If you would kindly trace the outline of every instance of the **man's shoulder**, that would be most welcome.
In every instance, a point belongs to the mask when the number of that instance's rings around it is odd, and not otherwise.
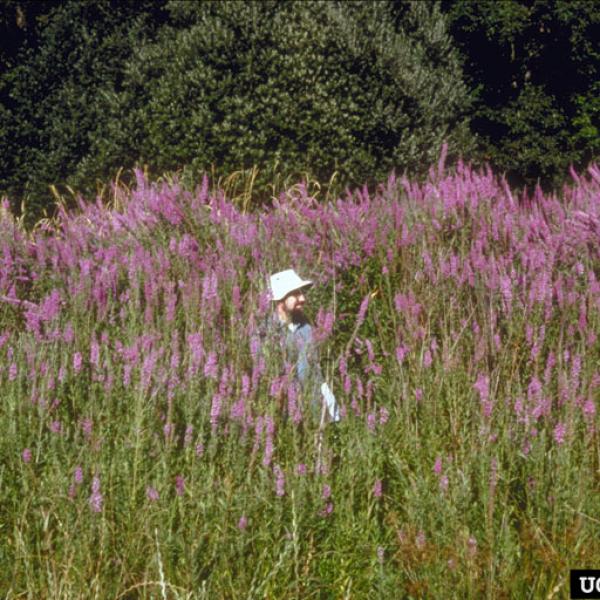
[[[311,339],[312,335],[312,326],[308,321],[304,320],[298,324],[295,330],[295,334],[305,339]]]

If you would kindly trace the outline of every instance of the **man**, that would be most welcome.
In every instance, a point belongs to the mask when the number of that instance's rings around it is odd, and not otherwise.
[[[312,328],[303,312],[306,301],[305,290],[312,285],[313,281],[301,279],[294,270],[289,269],[271,275],[270,279],[271,299],[274,305],[274,311],[271,329],[284,352],[286,361],[294,365],[295,375],[305,391],[312,399],[312,410],[322,419],[322,407],[325,406],[330,420],[336,422],[340,420],[339,410],[334,395],[322,375],[318,360],[318,352],[313,339]]]

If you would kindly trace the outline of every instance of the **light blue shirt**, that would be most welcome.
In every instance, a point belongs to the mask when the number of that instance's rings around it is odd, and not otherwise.
[[[323,377],[319,362],[318,350],[313,337],[313,329],[307,320],[285,324],[275,315],[271,318],[267,319],[261,331],[261,346],[266,342],[279,347],[283,353],[283,359],[285,363],[294,365],[294,372],[303,389],[311,399],[311,407],[318,418],[323,399],[325,400],[331,420],[339,421],[339,412],[333,395]]]

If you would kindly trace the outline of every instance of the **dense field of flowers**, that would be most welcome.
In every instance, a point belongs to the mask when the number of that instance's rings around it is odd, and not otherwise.
[[[174,183],[150,183],[140,174],[134,190],[115,186],[110,202],[84,203],[25,234],[4,202],[0,216],[0,447],[0,593],[6,598],[156,598],[565,597],[570,568],[600,567],[600,451],[597,407],[600,391],[600,170],[593,166],[558,197],[536,194],[517,198],[492,172],[475,172],[461,163],[450,173],[440,163],[423,185],[392,177],[376,190],[358,190],[334,202],[317,202],[302,184],[289,189],[271,207],[247,211],[205,183],[192,192]],[[320,345],[321,365],[342,406],[342,422],[327,426],[321,446],[306,400],[256,346],[256,328],[270,307],[266,285],[269,273],[291,267],[317,283],[309,294],[309,310]]]

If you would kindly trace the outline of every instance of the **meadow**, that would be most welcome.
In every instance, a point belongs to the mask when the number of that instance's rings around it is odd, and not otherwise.
[[[176,180],[148,181],[141,172],[131,187],[115,184],[107,197],[65,209],[27,233],[4,200],[0,213],[0,595],[4,598],[181,598],[567,598],[570,568],[600,568],[600,452],[597,405],[600,395],[600,169],[593,165],[557,194],[515,194],[498,175],[459,163],[450,170],[441,161],[421,184],[393,175],[375,189],[349,190],[338,199],[316,197],[318,187],[300,183],[282,192],[269,206],[251,207],[205,181],[192,190]],[[342,407],[342,421],[326,426],[321,446],[304,393],[255,344],[258,325],[270,309],[267,275],[287,267],[314,281],[307,307],[319,342],[321,366]]]

